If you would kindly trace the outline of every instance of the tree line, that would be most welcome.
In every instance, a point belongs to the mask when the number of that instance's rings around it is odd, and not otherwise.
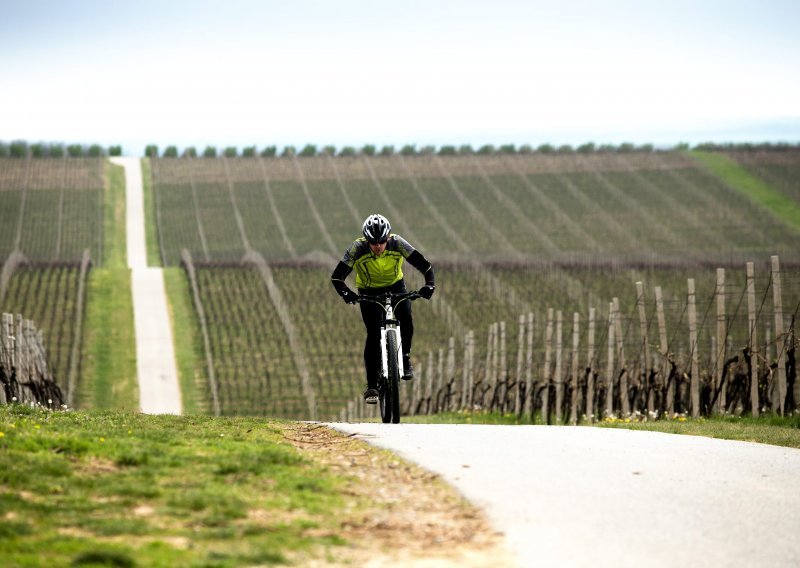
[[[520,154],[623,153],[648,153],[658,151],[688,151],[692,150],[715,151],[784,151],[800,149],[800,143],[719,143],[707,142],[692,146],[687,143],[680,143],[670,147],[657,147],[652,144],[636,144],[627,142],[616,145],[589,142],[578,146],[565,145],[542,144],[536,147],[528,144],[519,145],[511,144],[498,145],[486,144],[476,148],[469,144],[436,146],[407,144],[399,148],[392,145],[377,146],[370,143],[360,147],[350,146],[337,147],[332,145],[319,146],[314,144],[308,144],[299,149],[295,146],[288,145],[279,150],[277,146],[271,145],[260,149],[254,145],[241,148],[229,146],[220,149],[212,145],[207,146],[201,151],[191,145],[180,151],[176,145],[166,146],[162,152],[157,144],[146,145],[145,156],[155,158],[204,157],[208,158],[227,157],[282,157],[301,156],[305,157],[322,156],[391,156],[397,154],[406,156],[425,155],[509,155]]]
[[[53,158],[70,157],[91,157],[122,156],[122,145],[115,145],[104,147],[98,144],[83,145],[79,144],[46,143],[42,142],[36,143],[30,143],[26,141],[19,140],[8,143],[0,141],[0,157],[23,158],[40,158],[49,157]]]

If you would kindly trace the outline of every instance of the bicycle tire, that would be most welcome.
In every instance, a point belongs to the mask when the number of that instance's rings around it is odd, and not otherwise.
[[[381,375],[379,381],[379,385],[378,389],[379,395],[379,403],[381,418],[383,423],[389,423],[392,419],[392,395],[388,379],[383,376],[388,373],[384,373],[382,368]]]
[[[389,330],[386,335],[387,343],[388,375],[387,404],[391,409],[391,421],[396,424],[400,422],[399,378],[399,372],[397,356],[397,345],[396,332],[393,330]]]
[[[381,417],[383,423],[389,423],[392,418],[392,411],[391,394],[386,382],[381,377],[381,383],[378,390],[379,392],[379,402]]]

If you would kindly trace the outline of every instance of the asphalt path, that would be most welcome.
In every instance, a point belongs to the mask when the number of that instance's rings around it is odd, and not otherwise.
[[[586,427],[337,423],[327,425],[392,451],[443,477],[469,500],[485,510],[494,527],[505,534],[507,545],[520,566],[744,566],[800,567],[800,450],[759,444],[647,432]]]

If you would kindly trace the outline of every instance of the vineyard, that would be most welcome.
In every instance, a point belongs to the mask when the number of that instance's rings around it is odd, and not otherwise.
[[[51,372],[70,404],[77,388],[81,356],[81,328],[86,276],[90,263],[103,264],[103,217],[104,211],[105,163],[102,157],[33,157],[29,154],[21,157],[0,157],[0,258],[4,264],[0,281],[0,307],[4,312],[19,314],[35,323],[42,335]]]
[[[574,386],[566,380],[576,361],[581,370],[592,368],[596,410],[610,376],[614,400],[590,415],[620,415],[625,411],[692,412],[689,384],[694,353],[702,401],[695,405],[703,414],[720,408],[720,374],[749,342],[745,261],[756,261],[757,321],[762,392],[758,408],[773,409],[771,364],[787,352],[786,334],[776,339],[770,256],[781,254],[787,331],[797,313],[800,287],[796,277],[800,232],[777,221],[695,162],[688,153],[444,156],[342,156],[154,159],[152,166],[160,250],[164,264],[178,264],[183,248],[191,253],[208,329],[210,356],[201,374],[213,365],[219,412],[326,418],[344,410],[363,390],[363,331],[358,312],[340,303],[328,284],[330,271],[368,213],[379,210],[436,264],[438,292],[431,303],[415,303],[415,362],[420,380],[407,389],[406,411],[426,411],[461,404],[541,413],[547,397],[549,414],[564,421],[572,392],[582,392],[581,417],[587,412],[587,378],[583,373]],[[689,339],[687,280],[695,281],[696,340]],[[241,260],[250,250],[269,264],[269,283],[252,262]],[[660,345],[654,287],[659,287],[666,346]],[[724,341],[717,343],[719,297],[726,301]],[[611,355],[605,347],[611,320],[618,326]],[[644,305],[649,355],[643,340],[638,304]],[[740,396],[727,411],[743,412],[751,403]],[[800,152],[781,152],[785,161],[800,164]],[[592,362],[586,360],[589,333],[595,335]],[[556,359],[556,335],[560,326],[564,352]],[[412,288],[422,283],[411,267],[406,274]],[[471,358],[472,387],[461,384]],[[715,268],[725,267],[726,279],[720,289]],[[556,382],[571,390],[556,398]],[[285,314],[276,314],[276,288]],[[620,385],[619,376],[624,369],[631,385]],[[584,351],[573,356],[574,335]],[[790,167],[781,174],[789,185],[793,175]],[[661,369],[658,381],[649,379],[651,369]],[[588,331],[589,310],[593,311],[594,331]],[[641,281],[643,294],[640,302],[635,283]],[[771,159],[767,152],[754,163]]]
[[[84,250],[88,248],[92,259],[97,263],[102,259],[104,164],[103,158],[0,158],[0,258],[5,259],[16,249],[30,261],[43,262],[80,262]]]
[[[80,369],[81,324],[83,316],[84,289],[89,263],[88,251],[82,261],[75,263],[56,263],[40,264],[24,263],[17,267],[9,281],[4,294],[0,293],[0,310],[12,314],[19,314],[34,322],[42,334],[43,344],[50,372],[65,395],[65,400],[71,404],[78,384]]]
[[[194,372],[203,399],[197,404],[208,413],[327,419],[359,411],[363,381],[363,329],[358,310],[340,302],[329,285],[330,272],[368,214],[379,211],[435,264],[438,290],[431,302],[415,302],[414,362],[419,379],[404,386],[405,413],[470,407],[528,413],[537,420],[562,421],[639,413],[780,411],[794,406],[794,321],[800,307],[800,233],[721,179],[685,151],[489,154],[459,153],[311,155],[151,158],[152,198],[159,252],[164,266],[183,266],[193,291],[196,325],[204,331]],[[70,379],[79,386],[82,285],[88,265],[79,263],[86,248],[94,264],[103,263],[103,193],[108,169],[101,158],[16,158],[0,158],[0,251],[5,261],[0,279],[0,309],[33,319],[43,334],[56,379],[68,394]],[[800,202],[800,150],[723,152],[787,198]],[[753,261],[754,316],[750,314],[745,262]],[[410,289],[421,286],[422,278],[409,266],[405,272]],[[781,286],[781,306],[775,303],[776,274]],[[779,256],[780,271],[772,271],[771,256]]]
[[[788,198],[800,203],[800,160],[795,152],[749,152],[739,151],[737,152],[727,152],[728,156],[743,166],[752,174],[768,183]]]
[[[582,154],[462,156],[346,156],[155,159],[153,168],[159,242],[164,265],[178,265],[183,247],[199,260],[238,259],[251,248],[270,260],[338,257],[368,213],[379,210],[393,221],[397,230],[437,261],[492,262],[619,263],[676,264],[744,261],[755,255],[779,254],[788,261],[796,258],[800,236],[795,229],[767,221],[748,199],[713,176],[684,152],[657,152],[641,154]],[[800,152],[784,152],[797,162]]]

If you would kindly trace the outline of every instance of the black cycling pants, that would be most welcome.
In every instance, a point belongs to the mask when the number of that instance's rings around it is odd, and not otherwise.
[[[385,311],[381,306],[370,302],[360,302],[360,306],[362,318],[367,331],[367,335],[364,352],[364,359],[368,388],[377,388],[380,372],[381,363],[380,344],[380,333],[381,323],[385,316]],[[404,355],[410,354],[413,334],[413,321],[410,299],[400,303],[395,310],[395,316],[400,323],[402,346]],[[401,281],[391,286],[381,289],[358,289],[362,295],[377,295],[389,291],[396,293],[406,292],[405,283]]]

